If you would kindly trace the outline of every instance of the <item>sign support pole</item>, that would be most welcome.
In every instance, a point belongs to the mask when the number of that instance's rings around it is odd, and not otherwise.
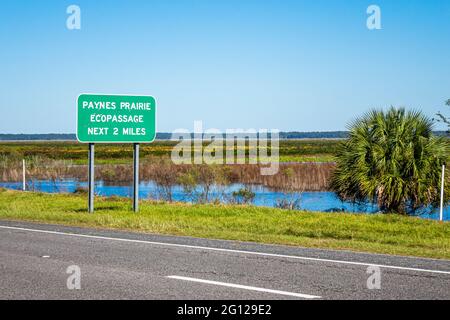
[[[134,212],[138,212],[139,210],[139,143],[134,143],[133,146],[133,157],[134,175],[134,179],[133,184],[134,182],[133,191],[133,208]]]
[[[89,196],[88,201],[88,212],[93,214],[94,210],[94,173],[95,175],[94,168],[94,143],[89,143],[89,147],[88,166],[88,188],[89,188],[88,192]]]
[[[440,208],[440,221],[443,221],[443,214],[444,196],[444,182],[445,168],[445,164],[443,164],[442,167],[441,185],[441,191]]]

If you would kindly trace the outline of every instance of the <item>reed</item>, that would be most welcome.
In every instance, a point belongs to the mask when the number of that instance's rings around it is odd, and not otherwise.
[[[236,183],[261,185],[276,190],[303,191],[322,191],[329,190],[329,181],[335,166],[333,163],[289,163],[280,165],[279,172],[271,176],[264,176],[260,174],[262,165],[239,164],[220,166],[223,170],[222,181],[224,175],[227,183]],[[33,157],[27,160],[27,180],[50,180],[55,181],[63,179],[76,179],[80,181],[87,181],[87,165],[74,165],[71,161],[63,160],[56,160],[40,157]],[[140,180],[145,181],[155,181],[158,185],[167,186],[179,184],[180,177],[195,169],[199,165],[174,165],[169,158],[153,157],[148,157],[141,161],[140,170]],[[132,165],[114,164],[96,165],[95,179],[111,183],[128,183],[132,181]],[[2,182],[9,182],[22,181],[22,166],[21,161],[0,155],[0,178]],[[215,181],[223,184],[223,182]]]
[[[231,166],[233,174],[235,175],[235,181],[247,184],[258,184],[277,190],[302,191],[322,191],[329,190],[329,181],[335,166],[333,163],[291,163],[287,164],[281,164],[277,174],[270,176],[265,176],[260,174],[261,170],[261,165],[235,165]],[[288,169],[291,173],[287,175]]]

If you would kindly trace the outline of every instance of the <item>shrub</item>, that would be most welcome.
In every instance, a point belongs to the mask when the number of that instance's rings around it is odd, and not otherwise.
[[[229,184],[229,179],[227,175],[227,172],[223,167],[203,164],[199,165],[193,166],[179,177],[178,182],[181,184],[186,195],[196,202],[203,203],[211,202],[211,193],[214,186],[223,186]]]
[[[392,108],[386,112],[375,110],[369,112],[352,123],[349,128],[349,138],[340,144],[336,156],[337,166],[332,178],[331,185],[341,199],[356,202],[362,202],[369,201],[377,204],[382,212],[407,213],[413,213],[422,208],[438,207],[440,195],[439,189],[440,185],[441,167],[448,157],[449,146],[447,138],[437,137],[432,134],[433,125],[432,121],[421,113],[416,111],[407,112],[404,108],[398,109]]]
[[[84,195],[88,194],[88,188],[79,186],[77,186],[73,192],[75,194]]]
[[[233,192],[232,194],[233,200],[234,203],[239,204],[248,204],[252,203],[255,197],[255,193],[248,187],[246,187]]]
[[[158,197],[163,200],[171,202],[173,201],[173,186],[177,184],[179,178],[178,173],[174,168],[172,164],[169,159],[165,158],[161,158],[156,160],[156,166],[154,166],[154,172],[153,179],[157,187],[158,191]]]
[[[297,210],[301,209],[301,201],[300,196],[296,196],[291,194],[284,198],[278,199],[276,200],[275,207],[277,208],[289,210]]]

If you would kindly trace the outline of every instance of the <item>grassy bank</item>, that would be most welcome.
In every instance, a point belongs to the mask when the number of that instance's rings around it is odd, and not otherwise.
[[[142,232],[269,243],[321,248],[342,249],[379,253],[405,255],[450,259],[450,224],[394,215],[367,215],[324,213],[315,213],[295,211],[286,211],[278,209],[237,206],[225,206],[153,203],[144,201],[141,206],[141,211],[138,215],[131,212],[129,199],[113,198],[96,198],[96,214],[86,214],[86,200],[84,196],[72,195],[19,192],[0,189],[0,219],[35,221],[58,224],[127,230]]]

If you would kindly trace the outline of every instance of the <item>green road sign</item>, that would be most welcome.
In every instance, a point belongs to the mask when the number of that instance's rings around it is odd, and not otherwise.
[[[151,142],[155,139],[156,133],[156,103],[154,98],[150,96],[112,95],[88,94],[82,94],[78,97],[77,104],[77,138],[80,142],[91,143],[146,143]]]

